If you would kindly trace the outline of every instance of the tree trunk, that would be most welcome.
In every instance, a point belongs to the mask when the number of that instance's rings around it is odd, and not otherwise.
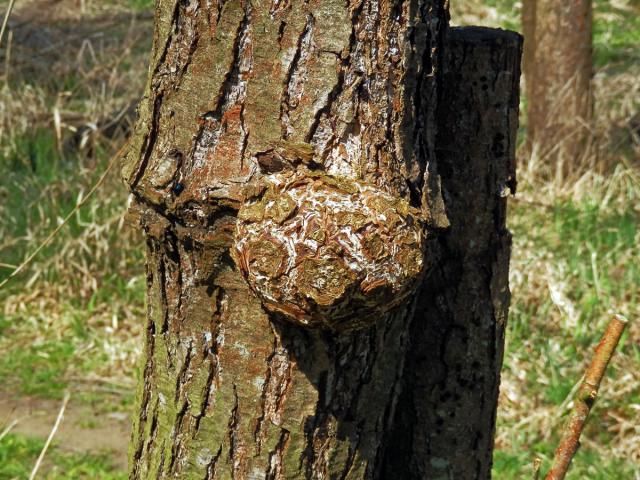
[[[387,3],[375,1],[293,0],[260,3],[240,0],[219,2],[158,0],[149,80],[129,153],[123,164],[123,175],[132,192],[132,204],[147,238],[148,315],[136,418],[130,452],[130,478],[361,479],[383,478],[401,388],[415,386],[403,378],[409,337],[428,317],[411,323],[423,272],[458,251],[444,249],[436,235],[450,225],[440,187],[444,178],[463,189],[451,175],[439,177],[436,158],[437,69],[447,17],[443,4],[436,0]],[[304,262],[286,263],[271,232],[295,223],[304,210],[299,202],[301,184],[320,206],[337,197],[356,210],[324,212],[321,234],[337,225],[351,232],[349,238],[316,240],[335,249],[310,257],[308,245],[288,239]],[[361,243],[366,257],[373,250],[389,253],[373,259],[373,265],[398,274],[365,285],[365,259],[358,256],[336,278],[334,265]],[[281,281],[284,267],[298,275],[279,305],[271,285]],[[504,295],[497,273],[472,284],[495,292],[489,298],[500,304]],[[307,281],[306,260],[320,262],[320,282]],[[500,218],[481,225],[483,235],[499,236]],[[241,236],[254,227],[265,239],[255,246]],[[509,137],[497,141],[495,150],[510,159]],[[357,210],[371,198],[370,217],[385,219],[380,226]],[[491,267],[506,272],[508,257],[493,257]],[[435,297],[423,289],[420,309]],[[482,213],[497,211],[488,195]],[[389,239],[371,246],[368,242],[379,233]],[[495,402],[488,398],[484,412],[495,413]],[[484,381],[497,388],[495,373]]]
[[[397,409],[396,430],[387,465],[387,478],[418,479],[490,479],[498,390],[509,301],[508,272],[511,238],[506,226],[506,200],[509,192],[515,193],[515,148],[518,119],[520,64],[523,37],[512,32],[476,27],[451,28],[446,41],[446,52],[442,67],[437,116],[438,131],[436,149],[446,210],[451,226],[438,240],[441,259],[423,285],[410,331],[410,343],[405,366],[404,391]]]
[[[144,367],[131,451],[131,478],[374,478],[379,469],[401,377],[411,301],[388,314],[365,319],[374,326],[349,333],[303,328],[267,314],[230,257],[237,215],[249,188],[260,176],[258,161],[281,145],[312,145],[314,160],[327,174],[358,179],[420,207],[430,201],[430,223],[437,223],[437,191],[422,187],[428,160],[433,158],[433,110],[425,93],[436,88],[432,72],[439,27],[446,24],[443,7],[432,1],[380,5],[375,1],[287,1],[266,3],[227,1],[211,5],[196,1],[164,2],[156,5],[156,23],[150,80],[131,150],[122,170],[134,196],[147,237],[149,305]]]
[[[527,119],[527,139],[529,147],[534,150],[543,162],[551,167],[549,171],[563,178],[582,167],[591,166],[585,163],[589,157],[591,136],[590,131],[593,113],[593,95],[591,87],[592,69],[592,0],[575,0],[564,2],[553,0],[525,0],[523,4],[523,29],[525,40],[525,48],[523,62],[528,106]]]

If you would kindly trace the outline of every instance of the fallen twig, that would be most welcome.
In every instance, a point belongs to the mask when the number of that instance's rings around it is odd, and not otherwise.
[[[602,378],[623,332],[627,324],[627,320],[619,315],[614,315],[610,322],[597,347],[591,363],[587,369],[583,380],[575,398],[573,410],[570,416],[559,445],[555,452],[553,464],[544,480],[563,480],[569,468],[571,461],[579,446],[580,437],[589,413],[596,399]]]
[[[0,432],[0,440],[1,442],[3,438],[10,433],[13,428],[19,423],[19,419],[14,419],[4,428],[2,432]]]

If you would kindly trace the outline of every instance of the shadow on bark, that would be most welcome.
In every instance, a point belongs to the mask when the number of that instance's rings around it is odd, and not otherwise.
[[[506,197],[515,191],[515,144],[518,121],[520,63],[522,36],[512,32],[476,27],[451,28],[447,38],[438,100],[436,150],[447,215],[452,225],[438,239],[442,259],[423,285],[410,329],[410,345],[405,367],[406,374],[393,437],[386,467],[387,478],[419,479],[423,478],[470,479],[490,478],[498,391],[504,344],[504,332],[509,304],[508,271],[511,237],[506,227]]]

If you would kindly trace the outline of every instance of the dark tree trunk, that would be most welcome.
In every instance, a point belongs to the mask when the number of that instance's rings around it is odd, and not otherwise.
[[[317,326],[317,310],[294,320],[263,300],[259,285],[250,282],[237,253],[238,219],[246,223],[268,181],[282,177],[269,169],[283,168],[300,181],[362,187],[407,222],[415,230],[414,216],[425,229],[425,266],[443,262],[427,285],[441,289],[440,272],[459,251],[436,237],[468,206],[445,206],[440,185],[446,178],[453,192],[475,183],[466,169],[463,179],[455,179],[451,161],[446,160],[447,175],[440,176],[436,168],[436,109],[446,108],[437,98],[438,61],[447,20],[445,7],[436,0],[388,3],[367,0],[348,2],[335,0],[254,2],[230,0],[223,2],[159,0],[156,6],[156,26],[150,76],[130,152],[124,161],[123,174],[131,189],[134,206],[147,237],[148,316],[136,421],[131,446],[130,478],[351,479],[383,479],[397,404],[403,387],[416,392],[413,370],[419,345],[408,341],[415,331],[448,320],[426,312],[437,297],[425,290],[420,295],[420,315],[412,321],[416,294],[391,310],[385,308],[386,294],[367,297],[367,314],[327,328]],[[486,216],[496,211],[491,194],[479,189],[481,221],[476,228],[444,234],[502,238],[502,216],[489,223]],[[484,301],[494,301],[501,312],[505,293],[498,273],[474,280],[473,286],[493,293],[465,300],[482,314],[488,312]],[[502,162],[511,159],[512,130],[504,129],[494,148],[501,156],[493,172],[509,185]],[[494,95],[502,101],[518,83],[515,65],[498,65],[501,80],[491,87],[508,89]],[[483,379],[483,387],[498,391],[494,357],[478,359],[493,377]],[[508,270],[508,256],[493,248],[488,265],[500,272]],[[469,168],[487,168],[486,158],[473,159],[470,152]],[[495,398],[486,398],[484,411],[495,416]],[[262,255],[255,264],[265,266],[274,256]],[[491,456],[490,441],[478,446]],[[512,113],[506,103],[499,111],[505,117]],[[435,412],[441,398],[428,399]],[[514,83],[503,82],[508,67]],[[496,51],[496,57],[511,61],[507,54]],[[293,221],[288,212],[278,223]],[[492,420],[485,435],[492,437]],[[499,118],[488,128],[498,129]],[[437,453],[416,450],[416,455]]]
[[[445,58],[442,65],[437,117],[438,131],[436,149],[446,211],[451,227],[438,238],[441,260],[423,285],[410,331],[410,346],[405,367],[404,392],[398,405],[394,446],[387,467],[388,478],[421,479],[490,479],[496,407],[509,299],[508,272],[511,238],[506,226],[506,196],[515,192],[515,143],[518,121],[520,62],[523,38],[512,32],[476,27],[451,28],[446,40]]]
[[[575,0],[564,2],[553,0],[524,0],[522,20],[525,40],[523,64],[527,102],[527,143],[551,174],[564,178],[586,166],[595,167],[586,163],[590,156],[591,129],[593,113],[593,96],[591,81],[593,72],[592,59],[592,0]]]

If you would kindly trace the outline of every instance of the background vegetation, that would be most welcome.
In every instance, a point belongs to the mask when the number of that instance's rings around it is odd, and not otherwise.
[[[75,1],[24,0],[18,3],[2,45],[0,91],[0,283],[73,211],[68,224],[21,273],[0,290],[0,478],[27,478],[54,421],[64,392],[72,393],[66,416],[41,469],[44,479],[125,478],[127,427],[136,378],[136,358],[144,306],[143,244],[140,235],[125,222],[126,196],[111,158],[122,142],[145,79],[152,24],[151,0]],[[519,190],[510,207],[510,227],[514,235],[511,283],[513,293],[498,420],[495,479],[529,477],[533,455],[540,455],[548,465],[572,392],[612,311],[624,314],[632,320],[610,370],[569,477],[573,479],[640,479],[640,322],[640,101],[640,2],[636,0],[597,1],[595,5],[596,123],[593,134],[598,143],[598,161],[607,166],[606,175],[586,172],[569,182],[548,181],[548,159],[519,157]],[[518,30],[520,3],[513,0],[458,0],[451,3],[453,24],[481,24]],[[110,166],[103,184],[81,209],[74,209]]]

